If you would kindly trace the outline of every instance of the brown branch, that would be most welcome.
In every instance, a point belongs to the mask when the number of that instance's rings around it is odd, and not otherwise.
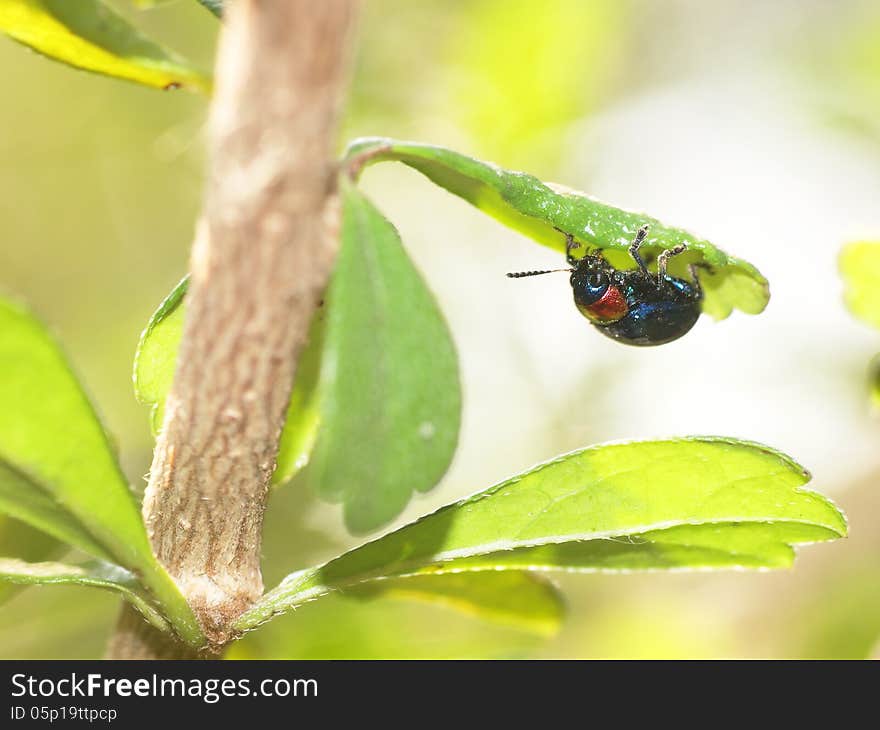
[[[298,355],[304,345],[309,322],[328,279],[338,236],[338,206],[334,190],[333,149],[340,94],[345,82],[346,52],[357,0],[240,0],[229,4],[217,62],[217,89],[210,116],[210,166],[205,206],[193,249],[185,325],[173,387],[167,401],[164,424],[155,451],[142,511],[154,551],[188,599],[215,651],[231,639],[229,626],[263,591],[259,560],[263,512]]]

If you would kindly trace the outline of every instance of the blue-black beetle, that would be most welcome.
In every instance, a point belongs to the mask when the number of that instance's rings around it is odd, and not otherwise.
[[[683,336],[693,327],[700,315],[703,295],[694,263],[688,267],[692,281],[676,278],[667,273],[668,259],[685,251],[687,247],[685,242],[664,251],[657,257],[657,274],[651,273],[639,252],[640,248],[649,230],[647,224],[639,229],[628,250],[638,267],[633,270],[615,269],[598,250],[577,259],[572,252],[581,246],[570,234],[560,231],[566,238],[566,258],[571,268],[511,273],[507,277],[518,278],[568,270],[576,307],[603,334],[622,343],[638,346],[650,346],[664,344]]]

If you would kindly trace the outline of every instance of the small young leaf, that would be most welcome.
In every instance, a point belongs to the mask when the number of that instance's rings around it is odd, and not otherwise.
[[[30,563],[17,559],[0,557],[0,585],[4,582],[25,585],[73,584],[102,588],[119,592],[141,612],[146,619],[158,629],[168,631],[169,627],[162,615],[153,606],[134,575],[117,565],[100,561],[94,561],[80,565],[75,565],[53,562]]]
[[[483,619],[546,636],[553,635],[559,628],[565,612],[564,599],[556,587],[542,576],[525,571],[512,570],[418,575],[368,582],[347,591],[345,595],[368,599],[386,597],[440,604]]]
[[[0,5],[0,31],[44,55],[78,68],[127,80],[162,89],[187,88],[204,92],[210,92],[211,82],[207,75],[144,36],[102,0],[4,0]]]
[[[429,290],[409,259],[393,226],[353,187],[345,186],[341,248],[325,303],[312,322],[308,345],[300,357],[286,422],[281,438],[273,484],[284,483],[307,464],[302,477],[325,499],[344,503],[346,525],[354,532],[366,532],[390,521],[405,507],[413,491],[429,491],[446,471],[457,443],[461,404],[457,358],[448,328]],[[171,386],[182,331],[187,283],[185,278],[162,303],[143,332],[135,359],[134,380],[137,399],[151,406],[154,434],[161,428],[164,404]]]
[[[413,492],[430,490],[446,471],[457,443],[461,403],[456,353],[447,327],[428,289],[405,253],[396,230],[354,186],[343,185],[342,242],[326,300],[322,361],[318,383],[320,426],[315,446],[303,475],[321,497],[344,503],[346,524],[352,532],[365,532],[378,528],[400,514]]]
[[[566,239],[557,229],[570,233],[576,240],[589,248],[600,248],[611,263],[619,268],[631,268],[635,265],[627,250],[639,227],[648,223],[651,229],[641,248],[649,258],[655,258],[661,251],[686,241],[689,251],[670,259],[669,270],[674,276],[687,277],[688,264],[700,263],[699,278],[704,290],[703,311],[717,319],[726,318],[735,307],[749,314],[761,313],[769,300],[768,283],[756,268],[744,261],[731,257],[711,243],[684,230],[667,226],[646,215],[613,207],[575,190],[540,181],[527,173],[508,171],[440,147],[380,138],[366,138],[353,142],[345,155],[350,171],[356,175],[367,164],[390,160],[401,162],[417,170],[434,182],[505,224],[544,245],[564,253]]]
[[[43,520],[43,529],[53,528],[52,534],[77,540],[81,548],[101,549],[119,564],[137,573],[161,603],[184,640],[201,643],[203,638],[191,610],[169,576],[154,558],[135,498],[122,474],[103,428],[63,355],[44,327],[23,309],[0,298],[0,459],[18,475],[25,477],[53,500],[56,510],[33,495],[19,506],[18,518],[30,517],[31,525]],[[26,483],[6,481],[7,496],[27,488]],[[63,511],[79,524],[78,529],[62,522],[58,516]]]
[[[308,343],[299,358],[284,427],[280,439],[275,471],[272,477],[272,483],[278,485],[289,482],[308,462],[316,440],[321,422],[321,405],[319,401],[318,384],[324,347],[324,310],[319,310],[315,315],[310,325]]]
[[[845,518],[827,498],[803,488],[810,475],[787,456],[757,444],[722,438],[696,437],[669,440],[600,445],[557,458],[353,550],[320,567],[293,573],[239,619],[239,629],[247,629],[299,604],[335,590],[386,577],[466,571],[517,569],[583,571],[648,569],[785,567],[793,562],[793,544],[834,539],[846,534]]]
[[[138,401],[150,407],[150,417],[153,434],[158,434],[164,418],[164,406],[173,381],[178,351],[183,330],[183,320],[185,309],[183,303],[189,279],[185,276],[163,301],[150,319],[140,338],[135,356],[133,378],[135,394]]]
[[[880,242],[859,242],[846,245],[841,252],[839,260],[839,268],[845,284],[845,301],[852,314],[868,324],[880,329]]]

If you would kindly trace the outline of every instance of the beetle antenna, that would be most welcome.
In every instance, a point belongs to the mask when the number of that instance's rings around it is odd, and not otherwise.
[[[562,268],[558,269],[548,270],[531,271],[507,273],[506,276],[510,278],[520,278],[559,272],[572,272],[573,268]]]

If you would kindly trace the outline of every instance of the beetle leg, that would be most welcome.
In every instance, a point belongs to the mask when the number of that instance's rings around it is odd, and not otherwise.
[[[701,283],[700,283],[697,271],[698,267],[696,264],[692,263],[688,265],[688,271],[690,275],[692,282],[693,289],[695,290],[696,294],[701,299],[703,294]]]
[[[639,269],[647,276],[651,275],[642,257],[639,253],[639,249],[647,235],[649,229],[649,225],[644,225],[638,229],[635,237],[629,247],[629,252],[631,256],[637,264]]]
[[[683,242],[671,249],[664,250],[658,257],[657,263],[658,267],[658,285],[661,285],[667,276],[667,263],[669,258],[682,253],[687,250],[687,244]]]
[[[580,260],[573,256],[572,251],[581,247],[581,243],[577,242],[571,234],[566,232],[559,228],[554,226],[554,229],[561,233],[565,236],[566,244],[566,259],[569,264],[575,267]]]
[[[580,243],[574,240],[571,234],[566,234],[566,259],[569,264],[573,266],[577,266],[578,260],[572,253],[573,250],[581,247]]]
[[[703,289],[697,271],[701,269],[710,273],[712,272],[712,267],[704,263],[695,263],[688,264],[688,271],[692,280],[693,287],[699,297],[703,297]]]

